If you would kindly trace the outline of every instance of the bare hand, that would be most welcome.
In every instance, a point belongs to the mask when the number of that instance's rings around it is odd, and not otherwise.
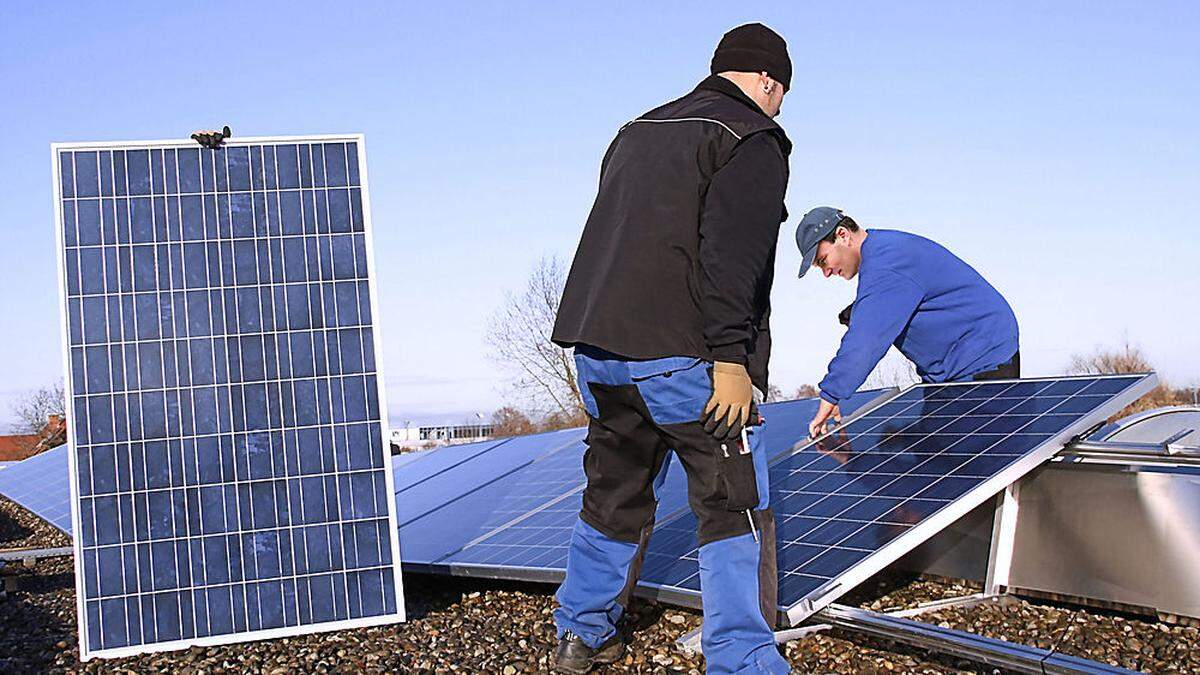
[[[841,423],[841,418],[840,407],[825,400],[821,399],[819,410],[814,417],[809,426],[809,434],[810,438],[816,438],[828,432],[828,421],[831,417],[835,423]]]

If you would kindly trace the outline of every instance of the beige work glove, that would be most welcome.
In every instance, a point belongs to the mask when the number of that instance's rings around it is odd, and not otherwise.
[[[737,437],[750,417],[753,397],[753,387],[745,366],[739,364],[715,361],[712,369],[713,395],[706,404],[702,418],[705,430],[719,440],[725,440]]]

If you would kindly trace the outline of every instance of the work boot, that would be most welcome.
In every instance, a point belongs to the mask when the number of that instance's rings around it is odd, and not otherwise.
[[[596,648],[589,647],[580,637],[567,630],[561,639],[555,655],[554,664],[555,672],[571,675],[583,675],[589,672],[594,665],[614,663],[624,655],[625,646],[618,632]]]

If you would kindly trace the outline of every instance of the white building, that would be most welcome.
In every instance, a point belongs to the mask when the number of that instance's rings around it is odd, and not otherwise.
[[[489,423],[477,423],[475,424],[442,425],[396,428],[391,429],[391,443],[394,452],[425,448],[435,445],[450,445],[485,440],[491,437],[493,426]]]

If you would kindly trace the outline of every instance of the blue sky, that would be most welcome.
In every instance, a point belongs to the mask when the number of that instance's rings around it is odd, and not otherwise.
[[[0,153],[1,309],[8,323],[0,337],[0,423],[13,396],[62,376],[48,146],[55,141],[180,138],[197,128],[229,123],[237,135],[363,132],[367,138],[385,367],[392,420],[459,420],[503,403],[503,377],[487,359],[483,336],[488,317],[544,254],[570,258],[593,198],[600,158],[615,129],[638,113],[687,91],[706,74],[712,48],[725,29],[760,19],[788,39],[796,73],[779,120],[794,141],[787,206],[796,217],[815,204],[838,205],[864,225],[907,229],[936,239],[973,264],[1009,298],[1021,322],[1023,367],[1028,375],[1060,373],[1072,354],[1127,341],[1142,347],[1172,384],[1200,385],[1200,39],[1200,4],[1184,2],[1122,3],[492,3],[217,3],[25,3],[7,6],[0,27],[0,78],[7,92],[0,114],[5,149]],[[773,380],[786,390],[820,378],[841,334],[834,315],[854,296],[852,283],[794,276],[797,259],[790,221],[781,230],[774,308]]]

